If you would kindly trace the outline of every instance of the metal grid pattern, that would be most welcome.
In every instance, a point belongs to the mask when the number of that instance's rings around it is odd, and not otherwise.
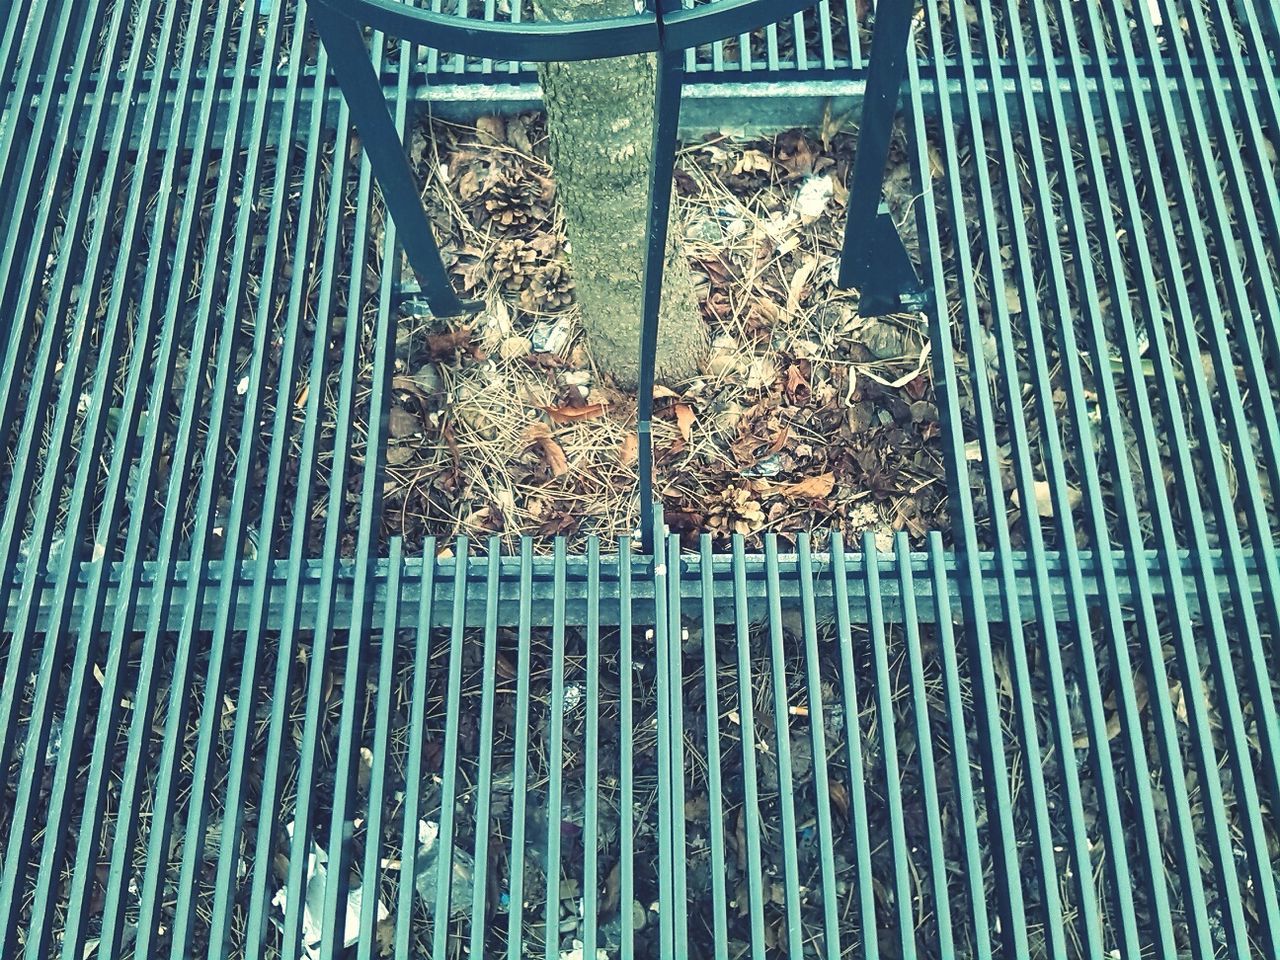
[[[0,75],[11,78],[0,133],[0,315],[7,318],[0,377],[1,566],[0,807],[0,955],[275,955],[298,941],[311,840],[328,852],[326,957],[341,952],[337,915],[353,885],[366,889],[358,954],[559,955],[576,937],[615,956],[1245,956],[1280,956],[1276,887],[1278,573],[1275,553],[1280,329],[1277,8],[1264,0],[925,3],[905,120],[924,270],[931,279],[934,376],[943,389],[953,529],[885,556],[869,544],[716,556],[666,540],[665,565],[613,550],[457,560],[380,542],[379,461],[399,259],[365,161],[349,151],[349,116],[310,108],[335,98],[294,6],[14,0],[0,36]],[[423,81],[411,50],[391,45],[382,64],[403,124]],[[581,922],[544,890],[555,863],[580,865]],[[435,884],[416,896],[419,820],[435,825]],[[389,931],[372,911],[377,899],[397,908]]]

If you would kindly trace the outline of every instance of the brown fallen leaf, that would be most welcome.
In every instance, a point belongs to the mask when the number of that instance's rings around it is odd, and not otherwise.
[[[605,405],[601,403],[595,403],[577,407],[566,406],[550,407],[544,407],[545,412],[557,423],[570,423],[593,419],[602,415],[605,410]]]
[[[638,434],[634,433],[629,433],[622,442],[619,453],[619,462],[624,466],[629,466],[635,463],[638,459]]]
[[[834,473],[829,472],[818,476],[810,477],[794,483],[769,485],[767,492],[787,496],[820,498],[828,496],[832,493],[835,483]]]
[[[561,477],[570,470],[566,454],[563,449],[553,437],[550,429],[546,424],[538,422],[530,425],[524,432],[524,440],[531,446],[535,445],[539,446],[544,459],[555,477]]]
[[[681,435],[686,442],[690,441],[692,432],[692,428],[696,418],[693,409],[687,404],[680,403],[675,405],[675,413],[676,419]]]
[[[472,329],[468,327],[461,327],[457,329],[427,336],[427,348],[430,355],[435,358],[441,358],[452,354],[458,350],[467,350],[471,348]]]
[[[659,384],[654,386],[653,391],[653,397],[655,400],[668,399],[678,399],[680,395],[675,391],[665,386]]]

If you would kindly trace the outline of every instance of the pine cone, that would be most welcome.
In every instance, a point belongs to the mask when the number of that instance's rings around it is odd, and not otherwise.
[[[528,287],[522,291],[520,299],[522,307],[531,312],[551,312],[561,310],[573,302],[573,282],[566,267],[556,262],[544,267],[534,275]]]
[[[493,263],[494,279],[511,293],[526,293],[531,281],[537,273],[538,254],[530,245],[521,240],[500,240],[495,249]]]
[[[503,234],[517,232],[546,218],[546,210],[538,205],[538,192],[528,183],[499,180],[492,183],[484,193],[484,218]]]

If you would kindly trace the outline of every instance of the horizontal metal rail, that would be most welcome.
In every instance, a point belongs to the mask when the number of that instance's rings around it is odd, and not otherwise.
[[[157,565],[148,561],[135,568],[137,583],[131,587],[121,583],[122,564],[102,574],[83,564],[73,592],[100,576],[105,586],[101,616],[111,620],[127,593],[133,628],[142,630],[163,595],[169,607],[165,623],[173,630],[181,625],[185,599],[193,590],[191,569],[186,562],[177,563],[162,591]],[[1068,567],[1066,557],[1054,550],[1038,556],[1016,551],[1008,562],[1018,580],[1020,617],[1029,618],[1037,614],[1031,577],[1041,563],[1046,569],[1055,617],[1068,618],[1069,580],[1077,575],[1091,604],[1104,595],[1103,572],[1093,551],[1082,550],[1077,565]],[[264,587],[263,629],[278,630],[286,622],[285,605],[291,590],[299,591],[302,613],[295,622],[297,629],[314,629],[316,601],[320,594],[321,562],[311,559],[299,567],[283,559],[272,562]],[[357,580],[355,562],[343,561],[337,566],[332,627],[345,630],[352,625],[353,596],[367,590],[375,621],[383,622],[387,584],[393,575],[389,559],[379,559],[369,568],[367,581]],[[680,555],[680,595],[690,602],[701,596],[704,562],[717,597],[729,595],[736,566],[730,556],[716,552],[705,562],[698,553]],[[516,625],[524,614],[520,583],[526,569],[518,554],[500,559],[495,614],[500,625]],[[622,579],[617,552],[603,555],[599,568],[599,610],[606,623],[616,622]],[[423,558],[408,556],[399,564],[396,579],[402,581],[399,627],[418,624],[417,601]],[[747,607],[753,620],[766,615],[765,563],[759,555],[746,555],[743,565]],[[195,613],[198,629],[211,629],[220,615],[216,590],[226,575],[220,562],[208,564],[202,582],[203,601]],[[1007,621],[1006,605],[996,576],[1002,564],[988,551],[977,559],[992,619]],[[830,581],[831,557],[818,551],[805,559],[822,581],[813,595],[821,620],[833,620],[834,588]],[[778,593],[785,608],[800,604],[799,555],[784,551],[778,554]],[[869,598],[863,558],[855,553],[848,560],[847,592],[855,620],[864,622]],[[650,564],[631,559],[633,615],[643,618],[653,616],[654,586],[648,575]],[[243,630],[257,616],[244,590],[254,584],[254,567],[244,566],[236,578],[237,609],[225,614],[230,629]],[[459,561],[451,557],[434,561],[445,580],[437,587],[433,626],[446,626],[451,615],[451,577]],[[550,598],[555,566],[549,556],[535,556],[528,574],[534,599]],[[1113,553],[1108,573],[1114,571],[1121,605],[1133,603],[1133,570],[1126,553]],[[943,551],[942,573],[955,607],[960,604],[965,563],[951,551]],[[1162,553],[1147,550],[1144,566],[1157,598],[1163,597],[1169,570]],[[583,554],[571,554],[566,561],[566,583],[580,588],[589,578],[591,568]],[[586,598],[574,591],[567,599],[566,622],[577,626],[586,623]],[[886,609],[900,615],[902,598],[895,584],[882,588]],[[1215,551],[1209,561],[1219,588],[1227,587],[1223,552]],[[924,577],[931,563],[926,552],[911,552],[909,563],[916,576]],[[539,602],[530,613],[532,624],[546,627],[551,621],[551,609]],[[931,623],[937,616],[937,606],[926,597],[917,603],[918,617]],[[1189,576],[1198,565],[1186,551],[1177,555],[1181,576]],[[1261,589],[1252,550],[1244,554],[1253,590]],[[44,607],[31,617],[37,629],[48,629],[51,611]],[[474,574],[486,569],[487,559],[472,556],[465,564]],[[3,627],[12,628],[18,613],[12,600]],[[478,615],[489,600],[474,599],[471,612]],[[885,555],[877,561],[886,570],[898,561]],[[1192,613],[1199,612],[1198,597],[1188,599]],[[731,620],[732,610],[721,609],[719,616]],[[51,577],[46,577],[45,593],[54,585]],[[25,576],[20,568],[15,585]]]

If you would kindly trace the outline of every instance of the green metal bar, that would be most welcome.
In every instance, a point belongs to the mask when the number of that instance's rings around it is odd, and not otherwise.
[[[842,953],[837,900],[838,896],[834,857],[836,849],[831,816],[831,803],[827,765],[828,751],[825,738],[822,677],[820,671],[814,595],[814,582],[809,533],[801,533],[797,541],[797,551],[800,557],[800,578],[806,670],[806,695],[812,751],[821,866],[824,946],[829,960],[840,960]]]
[[[586,635],[587,710],[585,744],[585,779],[583,867],[583,957],[596,957],[598,933],[599,849],[598,785],[600,781],[599,734],[601,660],[600,655],[600,620],[599,616],[600,544],[597,537],[588,538],[587,548],[588,566],[588,619]]]
[[[549,712],[550,741],[548,759],[550,781],[548,790],[547,817],[545,948],[548,960],[559,960],[560,952],[559,920],[561,869],[561,827],[563,812],[564,723],[565,707],[565,620],[564,616],[566,543],[563,537],[557,537],[554,546],[555,569],[556,575],[552,633],[551,692]]]
[[[893,687],[889,669],[886,627],[883,611],[873,606],[869,625],[874,668],[874,697],[882,747],[882,762],[888,811],[889,843],[893,858],[892,902],[895,913],[896,931],[900,955],[909,960],[917,955],[914,931],[913,900],[908,873],[910,861],[906,840],[893,700]],[[874,534],[867,532],[863,540],[862,562],[870,595],[877,595],[880,581],[879,560]]]
[[[480,753],[475,822],[474,872],[471,898],[472,908],[471,956],[479,957],[485,954],[488,873],[490,849],[491,798],[493,778],[494,717],[497,675],[498,619],[496,615],[501,552],[500,538],[490,537],[488,545],[488,576],[485,590],[488,604],[485,627],[480,736]]]
[[[524,954],[523,943],[525,830],[527,815],[530,683],[531,610],[532,606],[532,541],[526,536],[521,542],[521,595],[522,599],[518,638],[517,690],[514,755],[511,863],[509,873],[508,960],[521,960]]]
[[[701,562],[700,568],[704,687],[703,694],[706,709],[708,804],[710,824],[710,861],[714,947],[715,960],[728,960],[728,930],[726,880],[724,865],[727,861],[724,834],[725,803],[722,785],[722,763],[720,743],[720,700],[718,690],[718,664],[714,590],[712,563],[712,541],[710,535],[702,534],[699,544]]]
[[[382,870],[381,866],[384,837],[390,755],[391,701],[396,681],[395,668],[403,545],[401,537],[392,537],[387,548],[392,570],[386,613],[382,624],[376,685],[372,756],[365,823],[365,847],[361,875],[361,903],[356,954],[359,960],[370,960],[375,954],[376,944],[377,907],[380,896]],[[414,875],[401,873],[401,883],[413,886]],[[405,836],[416,840],[416,821],[411,831],[407,823]],[[345,906],[341,929],[345,929]],[[477,867],[482,861],[477,857]]]
[[[433,536],[424,543],[424,560],[417,628],[415,638],[404,790],[405,794],[400,877],[398,892],[394,950],[395,960],[408,960],[413,955],[413,918],[419,847],[418,832],[422,794],[421,785],[425,780],[424,761],[426,704],[431,655],[431,613],[433,605],[436,569],[436,542]]]
[[[1229,251],[1230,295],[1237,328],[1244,331],[1247,384],[1263,414],[1261,425],[1246,418],[1225,328],[1212,322],[1215,370],[1224,386],[1228,431],[1245,474],[1239,495],[1244,501],[1250,537],[1259,550],[1264,583],[1263,602],[1273,633],[1280,630],[1280,580],[1271,521],[1280,474],[1280,451],[1276,436],[1274,400],[1246,296],[1244,277],[1229,233],[1217,233]],[[1256,321],[1268,335],[1267,347],[1273,358],[1277,347],[1276,276],[1261,245],[1265,241],[1255,213],[1255,203],[1266,212],[1273,242],[1280,234],[1280,200],[1252,101],[1238,86],[1244,81],[1233,29],[1224,33],[1232,84],[1224,83],[1215,61],[1209,65],[1214,88],[1210,97],[1221,143],[1236,136],[1220,87],[1234,85],[1244,103],[1238,112],[1248,120],[1248,142],[1257,160],[1254,167],[1261,191],[1252,190],[1235,152],[1226,150],[1232,203],[1243,219],[1253,258],[1249,280],[1266,307]],[[1238,617],[1245,627],[1246,679],[1256,719],[1264,782],[1274,802],[1280,798],[1280,775],[1274,757],[1280,741],[1270,673],[1257,613],[1249,596],[1235,506],[1220,460],[1214,460],[1219,496],[1214,503],[1220,539],[1228,549],[1232,563],[1232,591]],[[1277,915],[1275,886],[1260,818],[1258,791],[1249,757],[1248,738],[1225,630],[1216,631],[1208,648],[1234,740],[1233,773],[1244,802],[1247,850],[1261,903],[1257,906],[1271,950],[1280,950],[1280,919]],[[1196,158],[1202,181],[1209,180],[1215,231],[1228,229],[1216,162],[1201,147]],[[1205,419],[1203,445],[1219,456],[1210,390],[1198,376],[1194,399],[1197,425]],[[1271,510],[1267,507],[1251,443],[1256,426],[1266,447]],[[1197,98],[1184,97],[1196,138],[1206,136]],[[1197,7],[1190,11],[1189,23],[1202,48],[1208,47],[1201,10]],[[1185,357],[1200,341],[1189,322],[1180,328],[1179,342]],[[1181,83],[1189,76],[1188,58],[1180,36],[1173,45]],[[1197,255],[1202,265],[1209,266],[1198,220],[1189,211]],[[1201,594],[1213,612],[1212,589],[1206,576],[1201,578]],[[1214,290],[1208,287],[1208,315],[1216,317]],[[1193,196],[1183,193],[1182,200],[1192,212]],[[1275,106],[1276,90],[1270,89],[1268,100]],[[1144,29],[1145,50],[1153,40]]]
[[[754,960],[763,960],[765,954],[763,876],[761,849],[761,819],[757,772],[754,706],[754,686],[751,679],[750,634],[751,623],[747,608],[745,567],[745,544],[741,535],[735,534],[732,542],[738,685],[738,707],[741,730],[743,793],[743,812],[747,842],[749,908],[751,928],[751,955]]]
[[[683,655],[684,637],[681,590],[680,537],[669,534],[665,539],[668,600],[667,620],[669,624],[667,669],[670,675],[670,735],[671,764],[670,769],[672,825],[671,841],[674,867],[673,901],[675,929],[675,948],[681,956],[689,954],[687,870],[689,851],[686,841],[685,815],[686,791],[684,750],[685,730],[683,715]]]
[[[900,531],[895,538],[896,573],[902,585],[904,601],[902,624],[912,691],[912,702],[925,814],[929,835],[928,863],[937,928],[937,950],[941,956],[953,956],[956,950],[952,931],[951,906],[948,886],[941,810],[939,800],[934,749],[934,734],[929,715],[928,691],[925,680],[919,623],[915,613],[916,587],[909,563],[909,540],[905,531]]]
[[[620,821],[620,907],[623,916],[620,953],[622,960],[634,960],[634,929],[633,906],[635,902],[634,863],[634,790],[635,776],[633,747],[634,741],[634,719],[633,696],[635,678],[632,652],[633,628],[631,588],[633,559],[631,552],[632,540],[628,536],[618,542],[619,588],[619,666],[620,692],[619,732],[621,784]]]
[[[38,442],[43,436],[45,404],[61,366],[54,354],[64,335],[65,311],[54,310],[37,329],[34,308],[40,301],[52,237],[51,222],[55,215],[53,187],[47,186],[35,213],[34,244],[22,241],[23,218],[16,231],[11,226],[0,253],[0,313],[13,317],[9,345],[0,368],[0,434],[6,442],[20,410],[25,410],[11,457],[13,468],[0,525],[0,569],[13,570],[25,528],[25,504],[32,485]],[[72,10],[59,18],[55,40],[59,50],[57,68],[46,70],[32,141],[43,140],[52,121],[50,102],[54,81],[69,55],[72,59],[69,86],[77,98],[60,116],[48,156],[39,164],[34,155],[13,168],[22,171],[12,209],[28,210],[28,196],[37,170],[47,170],[50,184],[61,180],[72,153],[70,143],[90,74],[86,64],[96,32],[87,23],[79,35],[68,31]],[[8,770],[19,728],[15,711],[34,648],[34,631],[16,629],[14,648],[10,650],[0,694],[0,770]],[[41,569],[49,559],[50,517],[36,516],[27,562],[28,574],[19,598],[19,609],[29,607],[36,580],[29,568]],[[79,369],[85,355],[84,331],[73,328],[63,383],[79,380]],[[116,7],[110,23],[109,46],[116,57],[124,44],[123,8]],[[83,202],[74,222],[84,224],[83,204],[90,166],[81,164],[72,193]],[[23,381],[25,353],[35,344],[27,386],[27,403],[21,404],[17,393]],[[66,269],[58,269],[50,303],[58,304],[65,289]],[[33,745],[44,742],[41,729],[47,718],[33,715],[30,725]],[[67,453],[61,446],[49,449],[56,476]],[[11,582],[0,583],[0,604],[8,605]],[[0,915],[0,935],[8,937],[8,919]],[[13,308],[10,281],[21,284]],[[21,252],[27,254],[22,267],[15,270],[14,259]],[[0,169],[8,173],[10,158],[0,154]],[[12,143],[17,123],[12,123],[4,147]],[[103,118],[99,109],[91,122],[95,131]],[[58,630],[48,639],[60,641]],[[102,17],[101,9],[95,9],[93,18]],[[45,666],[52,666],[52,648]],[[78,36],[80,42],[73,50],[72,40]]]
[[[956,785],[957,808],[963,837],[962,874],[969,905],[969,917],[975,957],[991,958],[990,944],[986,937],[989,921],[983,878],[985,874],[977,823],[977,810],[964,709],[964,695],[960,681],[957,646],[950,608],[950,596],[944,573],[942,536],[938,531],[929,535],[930,579],[933,595],[939,606],[937,637],[942,670],[943,693],[947,711]]]
[[[672,796],[673,770],[671,755],[673,739],[672,700],[680,692],[671,690],[669,593],[667,584],[668,570],[661,548],[665,543],[661,514],[659,510],[653,521],[652,537],[653,551],[641,547],[642,555],[651,558],[650,575],[654,584],[654,610],[653,627],[646,632],[646,639],[652,639],[656,671],[658,832],[656,840],[658,848],[659,930],[659,949],[662,956],[676,956],[675,947],[676,927],[673,911],[679,909],[675,894],[675,872],[684,866],[675,861],[672,844],[675,835],[674,818],[683,815],[683,810],[675,810]],[[672,909],[660,909],[669,905]]]
[[[228,294],[219,341],[218,381],[214,388],[210,419],[219,426],[210,430],[203,457],[204,464],[191,557],[199,563],[208,547],[217,504],[218,464],[221,455],[223,415],[234,359],[238,318],[236,307],[245,279],[254,204],[243,199],[257,196],[259,165],[251,163],[246,166],[234,230],[235,241],[227,286]],[[186,817],[178,891],[194,891],[197,871],[203,866],[208,809],[205,803],[210,781],[217,780],[211,769],[221,726],[230,629],[225,618],[234,604],[235,586],[223,580],[219,597],[220,620],[215,626],[202,700],[203,708],[191,774],[190,803]],[[240,428],[241,439],[256,428],[259,418],[262,374],[271,338],[267,323],[256,325]],[[195,897],[179,895],[169,932],[173,958],[187,956],[193,932]],[[249,155],[259,155],[264,147],[269,118],[267,107],[268,75],[259,74],[250,129]],[[224,550],[236,559],[241,555],[244,539],[244,497],[231,497],[230,513],[224,527]],[[202,280],[201,315],[213,311],[217,290],[217,265],[226,252],[216,245],[208,248]],[[268,18],[263,39],[263,56],[271,63],[279,57],[281,17]],[[179,644],[189,643],[188,635],[196,632],[198,607],[184,606],[184,627]],[[247,487],[251,457],[241,457],[237,465],[237,490]],[[225,143],[223,157],[230,155]],[[181,739],[181,727],[174,732]]]
[[[354,813],[348,814],[355,801],[360,753],[356,743],[361,721],[359,698],[366,672],[365,641],[371,635],[374,614],[368,585],[372,579],[381,518],[387,429],[397,333],[394,297],[399,261],[396,229],[389,222],[385,225],[379,270],[381,280],[374,333],[372,375],[358,527],[356,533],[356,582],[364,586],[358,593],[348,645],[328,847],[329,860],[323,906],[321,960],[331,960],[344,950]],[[363,326],[364,250],[353,255],[347,301],[344,357],[357,357],[359,338]],[[355,416],[356,365],[348,360],[343,370],[334,451],[346,450]],[[369,208],[371,164],[362,162],[359,201],[362,210]],[[366,819],[366,845],[380,847],[380,816]],[[371,910],[378,894],[375,872],[364,876],[364,895]],[[375,32],[371,38],[379,64],[385,52],[384,38]],[[329,510],[340,513],[338,498],[347,492],[334,490],[331,480]],[[398,107],[400,121],[405,121],[404,106]],[[464,579],[462,594],[464,608],[466,592]]]
[[[456,850],[454,839],[455,828],[458,766],[457,762],[460,709],[449,709],[447,713],[441,774],[441,803],[439,817],[436,889],[432,915],[433,921],[432,957],[445,957],[451,922],[451,900]],[[453,622],[450,633],[449,672],[446,704],[456,705],[461,703],[462,662],[466,617],[465,598],[468,588],[465,566],[459,566],[455,572]],[[459,555],[466,554],[469,545],[466,537],[459,539],[457,550]]]
[[[157,932],[163,874],[167,871],[174,818],[177,766],[187,721],[195,665],[193,654],[195,639],[190,619],[206,585],[202,582],[187,596],[181,632],[178,638],[164,730],[156,763],[159,772],[151,795],[156,809],[165,813],[150,820],[147,855],[140,888],[135,949],[140,955],[149,955]],[[219,271],[231,176],[220,179],[212,210],[202,275],[201,293],[189,356],[206,358],[214,342],[212,277]],[[196,425],[194,416],[180,420],[170,451],[171,473],[159,535],[161,557],[166,564],[177,539],[177,528],[195,472],[192,465]],[[207,515],[212,497],[211,464],[220,448],[224,406],[231,364],[231,342],[238,325],[233,315],[226,315],[222,326],[217,371],[210,392],[210,427],[206,440],[206,474],[200,485],[200,516]],[[247,104],[245,71],[255,45],[255,18],[247,15],[241,23],[237,52],[237,76],[232,95],[231,115],[223,138],[222,155],[233,155],[240,138],[242,115]],[[191,371],[183,393],[182,410],[199,409],[205,379]],[[113,898],[103,921],[104,930],[119,923],[124,890],[120,890]],[[207,527],[192,539],[193,558],[201,565],[207,544]],[[166,314],[177,313],[179,297],[186,294],[179,286],[170,286]],[[153,617],[147,628],[147,642],[156,643],[163,624]],[[116,928],[102,938],[109,945],[121,934]],[[220,670],[220,657],[211,656],[210,670]],[[116,854],[127,858],[133,851],[117,848]],[[137,508],[145,510],[146,499]]]
[[[1112,877],[1112,894],[1119,908],[1121,947],[1130,952],[1140,949],[1126,848],[1131,831],[1129,818],[1120,810],[1118,791],[1110,762],[1111,754],[1099,675],[1083,588],[1072,585],[1073,607],[1082,677],[1086,693],[1088,727],[1094,771],[1104,802],[1108,846],[1106,861]],[[1118,652],[1118,661],[1127,668],[1126,637],[1115,564],[1090,425],[1090,412],[1085,405],[1080,356],[1072,323],[1057,323],[1062,343],[1060,354],[1068,379],[1068,403],[1081,455],[1077,460],[1086,484],[1083,516],[1088,520],[1096,551],[1106,559],[1102,580],[1109,648]],[[1131,724],[1123,728],[1132,773],[1137,784],[1143,854],[1147,868],[1139,877],[1156,909],[1161,949],[1167,952],[1170,924],[1159,842],[1156,838],[1144,743]],[[1051,50],[1047,47],[1049,32],[1043,0],[1030,4],[1031,21],[1049,78],[1049,116],[1059,143],[1072,142]],[[1057,160],[1066,198],[1065,235],[1076,249],[1087,249],[1090,244],[1076,171],[1063,150]],[[1058,242],[1060,227],[1047,211],[1041,214],[1041,234],[1046,241],[1058,311],[1063,318],[1072,316],[1065,272],[1056,266],[1064,261]],[[1047,187],[1046,169],[1037,116],[1031,99],[1022,97],[1026,136],[1042,195]],[[1098,303],[1096,272],[1086,262],[1076,261],[1085,303]],[[1070,557],[1077,553],[1074,527],[1056,501],[1061,543]],[[1050,448],[1053,487],[1065,486],[1065,458]],[[1074,109],[1082,110],[1088,98],[1080,85],[1084,75],[1073,65]],[[1132,698],[1122,694],[1121,702],[1131,723],[1136,714]],[[1042,381],[1037,379],[1042,410],[1051,409]],[[1021,32],[1013,18],[1014,51],[1021,50]],[[1035,337],[1039,327],[1029,323]],[[1114,444],[1114,430],[1107,437]]]
[[[876,960],[879,956],[878,931],[871,850],[861,726],[859,720],[857,673],[853,657],[847,568],[842,535],[837,531],[832,532],[830,545],[833,587],[836,598],[836,641],[839,646],[842,706],[848,756],[850,804],[854,837],[854,878],[858,927],[862,940],[860,954],[865,960]]]
[[[1191,898],[1190,922],[1202,953],[1213,950],[1200,869],[1200,845],[1192,836],[1193,828],[1174,721],[1161,651],[1155,638],[1148,633],[1145,651],[1157,708],[1155,712],[1162,758],[1170,771],[1169,786],[1174,795],[1172,811],[1181,840],[1181,869],[1185,895]],[[1176,543],[1157,445],[1149,425],[1151,416],[1131,317],[1126,315],[1127,298],[1121,302],[1125,385],[1134,394],[1144,429],[1144,442],[1138,447],[1153,490],[1160,543],[1166,550]],[[1234,939],[1234,951],[1247,953],[1248,945],[1231,841],[1221,829],[1213,830],[1215,845],[1209,852],[1221,896],[1226,898],[1228,935]],[[1184,468],[1190,461],[1180,405],[1174,402],[1176,388],[1163,324],[1153,323],[1149,332],[1150,347],[1154,348],[1156,374],[1168,394],[1161,397],[1168,431],[1171,427],[1176,451]],[[1142,218],[1136,215],[1138,196],[1127,149],[1117,155],[1142,277],[1144,282],[1137,285],[1148,316],[1161,316],[1153,287],[1145,286],[1153,274]],[[1197,702],[1188,708],[1195,757],[1212,808],[1220,810],[1222,799],[1214,754],[1200,695],[1191,694]],[[1175,637],[1185,689],[1192,691],[1200,687],[1201,675],[1193,630],[1179,583],[1173,589]],[[1104,89],[1103,110],[1110,136],[1118,145],[1124,142],[1117,114],[1114,90]],[[1178,486],[1192,512],[1188,516],[1195,538],[1203,543],[1203,520],[1192,484]],[[1143,156],[1150,181],[1159,195],[1164,177],[1149,150]],[[1167,218],[1162,216],[1161,252],[1166,264],[1175,246]],[[1185,310],[1180,273],[1169,273],[1174,290],[1175,313]],[[1103,32],[1095,10],[1090,10],[1088,29],[1095,39]],[[1166,123],[1173,120],[1166,93],[1160,99]],[[1214,611],[1211,597],[1210,621],[1221,636],[1220,614]],[[1118,36],[1125,53],[1130,53],[1127,32]],[[1153,620],[1149,596],[1143,604],[1148,623]],[[1201,364],[1190,372],[1193,381],[1203,373]],[[1139,122],[1144,118],[1145,102],[1137,105]],[[1109,64],[1102,63],[1103,77],[1108,78]],[[1111,234],[1108,249],[1116,244]],[[1202,566],[1200,577],[1208,575]]]
[[[1018,357],[1014,351],[1007,297],[990,298],[1001,366],[1003,394],[1009,425],[1019,493],[1029,537],[1042,544],[1035,487],[1022,394],[1017,383]],[[967,29],[958,29],[957,42],[979,194],[980,253],[992,275],[990,290],[1005,290],[1006,281],[999,252],[998,220],[985,140],[978,116],[974,60]],[[1040,901],[1049,956],[1062,957],[1067,953],[1065,924],[1058,884],[1059,869],[1054,853],[1056,847],[1042,763],[1031,762],[1027,770],[1034,819]],[[971,364],[983,365],[983,339],[974,280],[977,272],[971,252],[961,191],[954,167],[949,182],[951,222],[956,235],[957,265],[967,322],[965,333]],[[987,376],[977,373],[972,380],[983,422],[984,478],[993,505],[991,513],[998,554],[1007,557],[1012,548],[1006,510],[1002,502],[998,446],[991,417],[994,410]],[[1021,621],[1010,620],[1010,653],[1019,733],[1030,757],[1042,757],[1035,715],[1036,702]],[[1091,950],[1102,951],[1090,869],[1082,868],[1073,872],[1078,884],[1083,882],[1077,909],[1083,912]],[[1074,850],[1089,849],[1082,813],[1071,818],[1069,834]],[[1020,211],[1013,226],[1019,253],[1027,253],[1021,215],[1022,205],[1014,192],[1011,209]],[[1006,598],[1016,594],[1015,575],[1007,561],[1001,565],[1000,579]],[[1052,631],[1052,616],[1043,616],[1048,599],[1043,589],[1037,589],[1037,601],[1047,630]],[[1007,125],[1005,104],[998,100],[994,109],[1003,134]],[[963,6],[956,9],[961,23],[966,22],[967,11]],[[985,19],[984,43],[992,28],[989,17]],[[1045,637],[1048,645],[1057,644],[1055,633]]]
[[[787,948],[790,956],[800,956],[803,951],[802,931],[803,923],[800,904],[800,885],[795,804],[790,735],[790,715],[780,592],[778,588],[777,536],[771,532],[765,535],[764,545],[769,592],[770,685],[772,689],[779,802],[781,813],[781,843],[783,852],[787,922]],[[820,760],[815,754],[814,764]]]
[[[1267,378],[1259,363],[1259,350],[1241,268],[1226,216],[1217,163],[1208,152],[1208,139],[1198,98],[1182,97],[1198,147],[1196,162],[1213,204],[1211,219],[1226,248],[1228,298],[1246,347],[1246,377],[1262,411],[1261,423],[1247,423],[1224,327],[1217,322],[1206,324],[1214,333],[1214,359],[1228,406],[1227,426],[1243,465],[1246,481],[1241,490],[1255,543],[1261,545],[1263,575],[1273,591],[1280,582],[1270,525],[1251,448],[1251,433],[1256,426],[1274,455],[1276,449],[1274,404]],[[1266,837],[1262,826],[1245,725],[1217,592],[1209,588],[1209,571],[1202,564],[1199,574],[1216,642],[1207,644],[1235,748],[1228,751],[1242,806],[1245,844],[1255,880],[1255,903],[1270,951],[1280,949],[1280,923]],[[1222,463],[1214,413],[1201,364],[1188,375],[1202,448],[1208,447],[1218,496],[1214,502],[1221,537],[1232,556],[1233,592],[1252,667],[1254,700],[1262,716],[1258,732],[1265,758],[1277,743],[1274,702],[1255,609],[1247,597],[1235,506]],[[1213,271],[1185,158],[1185,138],[1179,143],[1162,61],[1156,68],[1157,103],[1178,176],[1172,179],[1189,223],[1202,292],[1210,316],[1217,317],[1219,309]],[[1215,826],[1225,826],[1225,802],[1217,776],[1217,765],[1196,643],[1188,636],[1181,640],[1182,679],[1186,690],[1194,691],[1195,709],[1191,716],[1202,777],[1207,779]],[[1249,950],[1243,903],[1239,903],[1233,841],[1219,829],[1216,877],[1228,900],[1228,915],[1240,949]],[[1267,275],[1267,257],[1259,247],[1260,230],[1237,155],[1230,150],[1225,158],[1236,211],[1242,211],[1257,270]],[[1194,358],[1201,345],[1184,298],[1176,242],[1165,219],[1161,252],[1166,266],[1180,271],[1174,275],[1184,357]],[[1197,511],[1191,526],[1199,544],[1206,539],[1195,484],[1179,485],[1187,509]],[[1174,381],[1162,326],[1154,331],[1159,374],[1166,385]],[[1211,98],[1222,139],[1235,140],[1221,92],[1214,88]],[[1142,158],[1157,197],[1165,200],[1164,181],[1149,143]],[[1266,281],[1255,286],[1264,302],[1264,315],[1274,326],[1277,300]],[[1172,42],[1182,83],[1190,76],[1180,34]],[[1148,52],[1156,46],[1147,22],[1141,18],[1139,33]],[[1272,596],[1266,603],[1274,625],[1280,626],[1280,607]],[[1192,18],[1194,31],[1203,33],[1199,10]],[[1185,447],[1179,446],[1182,465],[1191,462]],[[1128,35],[1121,38],[1124,54],[1131,55]],[[1275,784],[1274,762],[1267,771]],[[1220,82],[1215,64],[1210,74]]]

